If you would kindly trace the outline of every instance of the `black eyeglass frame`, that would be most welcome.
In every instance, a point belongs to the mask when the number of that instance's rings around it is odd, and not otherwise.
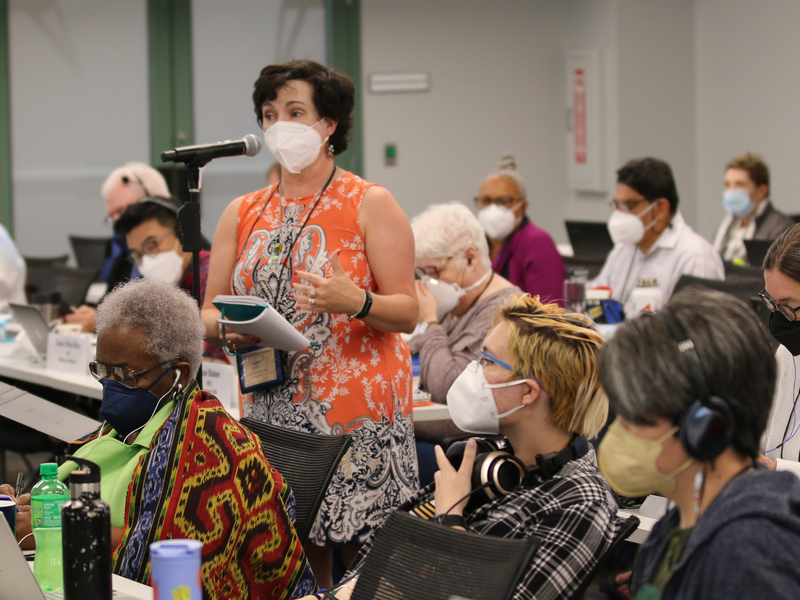
[[[786,304],[777,302],[767,293],[765,288],[758,292],[758,295],[771,312],[780,312],[788,320],[793,322],[798,320],[796,311],[800,310],[800,306],[794,308]]]

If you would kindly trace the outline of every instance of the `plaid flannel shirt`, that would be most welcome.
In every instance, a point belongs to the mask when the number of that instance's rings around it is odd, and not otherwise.
[[[588,575],[608,548],[625,520],[617,517],[617,504],[607,484],[595,466],[595,451],[591,449],[586,455],[567,464],[550,479],[543,479],[533,471],[529,472],[523,486],[519,491],[498,499],[475,510],[466,520],[471,532],[507,538],[524,538],[535,536],[540,539],[540,545],[531,564],[523,575],[514,595],[515,600],[549,600],[570,598]]]

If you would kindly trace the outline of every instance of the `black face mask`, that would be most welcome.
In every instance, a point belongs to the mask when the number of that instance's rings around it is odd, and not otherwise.
[[[794,357],[800,355],[800,321],[789,321],[782,313],[774,312],[770,315],[769,328],[770,332],[777,341],[791,352]]]

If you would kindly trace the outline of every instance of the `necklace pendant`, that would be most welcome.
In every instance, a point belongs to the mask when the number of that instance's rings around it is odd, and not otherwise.
[[[283,243],[277,243],[274,247],[269,260],[270,263],[277,263],[279,262],[283,247]]]

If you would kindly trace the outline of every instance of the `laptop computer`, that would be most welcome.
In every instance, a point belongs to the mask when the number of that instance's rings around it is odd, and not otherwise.
[[[30,340],[36,352],[40,356],[45,356],[47,349],[47,341],[50,330],[49,326],[39,309],[35,306],[12,303],[8,303],[14,318],[20,325]]]
[[[23,600],[56,600],[64,598],[64,591],[42,591],[32,571],[32,561],[29,565],[5,519],[0,518],[0,597],[5,598]],[[112,597],[116,600],[141,600],[146,594],[134,596],[114,589]],[[145,588],[151,593],[151,588]],[[135,584],[144,588],[141,584]]]
[[[767,252],[774,240],[752,239],[746,239],[744,242],[748,263],[753,266],[761,267]]]
[[[581,221],[564,220],[569,240],[573,250],[573,255],[583,257],[600,258],[604,260],[614,245],[605,222]]]

